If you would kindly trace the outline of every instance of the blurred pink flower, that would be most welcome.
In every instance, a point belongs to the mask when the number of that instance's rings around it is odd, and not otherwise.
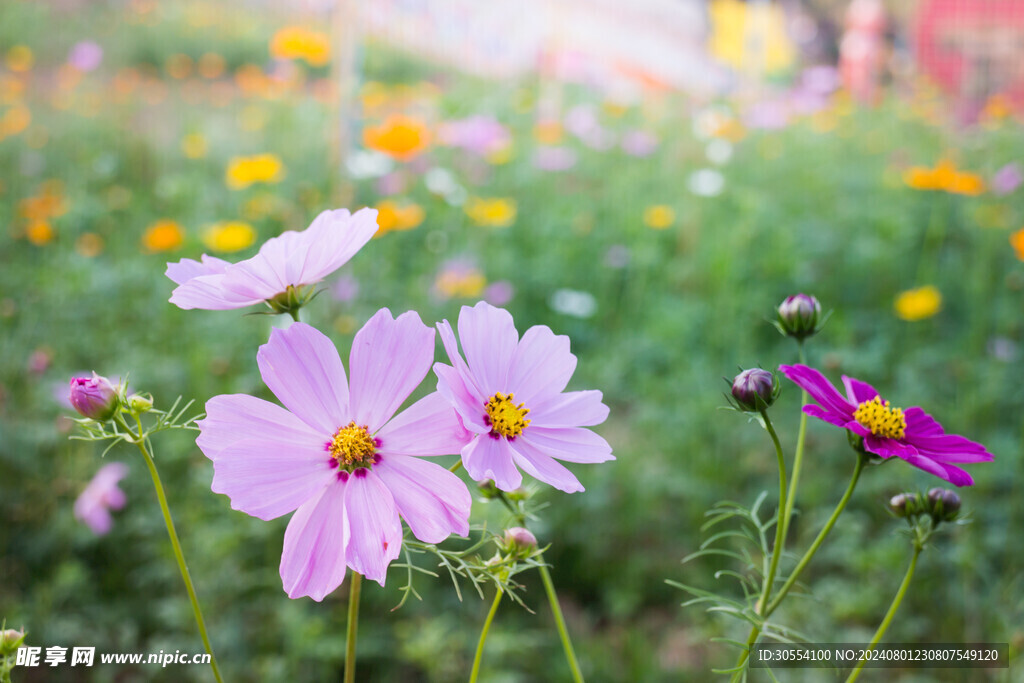
[[[993,192],[998,195],[1005,195],[1011,193],[1019,187],[1024,179],[1020,166],[1015,162],[1011,162],[1002,167],[993,175],[991,183]]]
[[[440,139],[445,145],[462,148],[481,157],[505,148],[513,141],[506,127],[491,116],[476,115],[464,119],[447,121],[441,125],[439,132]]]
[[[504,306],[512,300],[515,291],[513,285],[507,281],[503,280],[494,282],[485,289],[483,296],[486,301],[495,306]]]
[[[540,146],[535,150],[533,158],[533,163],[535,167],[541,170],[557,172],[567,170],[571,168],[576,164],[577,158],[576,152],[569,148],[565,147]]]
[[[658,146],[658,139],[652,134],[643,130],[638,129],[624,133],[621,143],[623,150],[628,154],[638,157],[645,157],[654,153]]]
[[[112,524],[111,510],[120,510],[126,505],[126,495],[117,485],[128,473],[128,466],[119,462],[104,464],[75,501],[73,510],[75,518],[86,524],[97,535],[104,535],[110,531]]]
[[[347,273],[340,275],[330,289],[331,293],[335,299],[341,302],[349,302],[355,299],[359,292],[359,281],[353,276]]]
[[[429,373],[434,354],[434,332],[412,311],[393,319],[389,310],[381,308],[353,338],[348,377],[332,341],[311,326],[295,322],[287,330],[273,329],[268,343],[260,347],[256,358],[264,382],[285,407],[244,394],[220,395],[208,401],[196,443],[214,465],[213,491],[229,496],[233,508],[267,521],[295,511],[286,529],[280,571],[285,591],[292,598],[308,596],[319,602],[343,582],[347,567],[384,585],[388,564],[399,555],[403,540],[401,516],[417,539],[437,544],[453,533],[467,535],[471,497],[464,483],[447,469],[422,458],[458,453],[469,438],[448,401],[435,391],[395,416],[396,411]]]
[[[103,57],[103,50],[101,46],[95,42],[91,41],[82,41],[75,44],[69,52],[68,63],[78,70],[84,72],[95,70],[101,64]]]

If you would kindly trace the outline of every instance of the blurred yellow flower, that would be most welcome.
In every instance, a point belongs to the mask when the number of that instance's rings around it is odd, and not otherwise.
[[[256,233],[252,226],[242,221],[227,221],[214,224],[203,232],[202,241],[211,250],[219,252],[233,252],[242,250],[252,245],[256,239]]]
[[[413,158],[426,149],[432,138],[430,130],[422,120],[404,115],[395,114],[390,116],[378,126],[366,127],[363,132],[363,142],[366,147],[386,154],[400,161],[407,161]]]
[[[476,225],[487,227],[505,227],[510,225],[515,221],[517,213],[517,205],[514,200],[505,198],[474,198],[469,199],[465,205],[465,212]]]
[[[1004,119],[1012,115],[1013,111],[1013,107],[1011,101],[1005,94],[998,93],[989,97],[981,113],[981,119],[989,121],[996,121]]]
[[[327,34],[310,30],[299,26],[291,26],[280,29],[273,37],[270,44],[270,51],[272,56],[279,59],[303,59],[312,66],[324,66],[330,61],[330,40]]]
[[[230,189],[242,189],[259,182],[270,183],[277,183],[283,178],[285,170],[280,158],[273,154],[260,154],[247,157],[236,157],[231,160],[226,172],[226,183]]]
[[[503,165],[509,162],[513,157],[513,144],[509,143],[501,146],[488,152],[484,158],[489,164],[496,165]]]
[[[53,240],[55,234],[50,222],[43,220],[36,220],[31,223],[26,230],[26,238],[33,244],[37,246],[45,245]]]
[[[1019,260],[1024,261],[1024,227],[1010,235],[1010,242],[1016,254],[1016,256]]]
[[[904,182],[911,188],[924,191],[931,190],[943,191],[956,194],[975,196],[985,192],[985,182],[979,175],[958,170],[955,164],[950,159],[941,159],[934,168],[915,166],[908,169],[904,174]]]
[[[100,235],[90,232],[85,232],[76,241],[75,248],[78,253],[84,257],[91,258],[96,256],[101,253],[104,247],[104,240]]]
[[[149,252],[159,252],[175,250],[183,244],[184,238],[184,231],[178,223],[169,219],[161,219],[148,227],[142,239],[142,247]]]
[[[6,52],[6,65],[11,71],[18,72],[24,72],[30,70],[34,63],[34,56],[32,51],[27,45],[14,45]]]
[[[674,224],[675,220],[675,213],[673,209],[666,205],[656,205],[646,208],[643,214],[643,220],[646,225],[653,229],[662,230],[667,228]]]
[[[378,212],[377,221],[379,228],[374,237],[379,237],[389,232],[410,230],[420,225],[424,219],[425,213],[422,207],[414,203],[410,203],[403,206],[391,200],[385,200],[378,203],[375,207]]]
[[[533,129],[534,138],[540,143],[546,145],[556,145],[562,140],[563,134],[563,129],[561,123],[556,120],[538,122]]]
[[[31,111],[26,107],[22,105],[17,105],[8,109],[0,119],[0,140],[4,137],[18,134],[24,131],[31,124],[32,118]]]
[[[486,287],[487,281],[483,273],[475,267],[469,267],[461,265],[455,265],[446,268],[439,274],[435,282],[435,289],[445,298],[475,298],[480,296]]]
[[[895,300],[894,306],[897,317],[907,321],[918,321],[934,316],[942,307],[942,296],[938,289],[933,286],[929,285],[918,288],[907,290],[898,294]]]
[[[204,136],[198,133],[191,133],[184,136],[181,143],[182,151],[187,158],[192,159],[198,159],[206,156],[208,149],[207,142]]]

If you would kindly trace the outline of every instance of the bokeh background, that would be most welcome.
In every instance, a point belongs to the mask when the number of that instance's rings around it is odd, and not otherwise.
[[[100,446],[69,440],[67,378],[86,371],[123,377],[166,407],[178,394],[200,403],[219,393],[267,394],[256,369],[255,350],[268,336],[272,319],[240,312],[182,311],[169,304],[165,262],[210,253],[237,261],[283,230],[304,228],[321,209],[372,206],[380,211],[381,234],[330,280],[305,315],[347,352],[354,331],[379,307],[418,310],[426,322],[456,318],[460,307],[483,298],[511,310],[521,331],[538,323],[570,336],[580,363],[570,388],[601,388],[612,411],[600,431],[615,447],[615,463],[574,467],[586,493],[540,492],[548,506],[537,525],[589,681],[703,681],[735,656],[711,637],[744,638],[744,628],[691,606],[665,579],[718,588],[711,559],[679,563],[700,545],[703,510],[723,497],[750,504],[761,490],[776,491],[775,458],[761,429],[718,407],[735,368],[795,361],[796,348],[766,322],[785,295],[812,292],[835,314],[807,349],[813,365],[869,380],[899,405],[922,405],[952,431],[985,442],[997,460],[971,467],[977,484],[961,492],[972,517],[926,554],[888,640],[899,642],[1009,642],[1014,653],[1024,646],[1020,485],[1024,391],[1020,369],[1024,278],[1024,137],[1024,2],[1017,0],[776,0],[512,1],[418,0],[272,2],[195,0],[4,0],[0,11],[0,618],[28,630],[30,645],[94,646],[105,652],[202,651],[144,465],[123,445],[105,458],[128,463],[127,504],[103,537],[73,518],[73,502],[101,465]],[[321,604],[285,597],[277,570],[286,519],[265,523],[234,511],[209,489],[213,469],[187,432],[159,438],[157,458],[223,671],[230,680],[338,680],[342,665],[347,584]],[[792,601],[781,618],[823,641],[868,641],[900,580],[909,551],[883,506],[890,494],[940,482],[903,464],[866,474],[847,512],[806,576],[814,597]],[[392,568],[385,589],[369,583],[363,593],[359,669],[361,680],[446,682],[465,678],[488,604],[469,590],[460,604],[447,581],[417,580],[421,596],[395,612],[405,571]],[[567,671],[537,576],[524,575],[526,610],[505,602],[488,642],[482,677],[499,682],[565,680]],[[838,429],[812,422],[792,548],[805,549],[845,487],[854,459]],[[16,680],[209,680],[206,667],[69,669],[15,671]],[[1013,680],[1011,671],[886,673],[886,680]],[[787,385],[775,418],[788,451],[794,446],[799,392]],[[501,513],[480,503],[474,515],[500,525]]]

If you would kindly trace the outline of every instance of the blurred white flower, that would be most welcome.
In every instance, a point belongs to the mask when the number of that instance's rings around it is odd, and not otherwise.
[[[689,176],[688,183],[688,187],[692,193],[699,196],[708,197],[717,196],[723,191],[725,184],[725,178],[719,171],[712,169],[701,169],[694,172]]]
[[[594,296],[587,292],[569,289],[559,289],[554,292],[549,300],[550,307],[558,313],[578,318],[589,318],[597,311],[597,302]]]
[[[369,150],[356,150],[351,153],[346,161],[346,167],[350,175],[354,179],[378,178],[391,172],[394,164],[391,158],[384,154]]]

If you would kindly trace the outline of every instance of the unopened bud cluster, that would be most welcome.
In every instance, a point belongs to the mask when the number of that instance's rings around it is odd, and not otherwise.
[[[891,498],[889,505],[890,510],[899,518],[914,518],[921,515],[929,515],[935,523],[953,521],[958,517],[961,506],[961,501],[959,497],[954,491],[937,487],[929,490],[925,496],[919,493],[901,493]]]

